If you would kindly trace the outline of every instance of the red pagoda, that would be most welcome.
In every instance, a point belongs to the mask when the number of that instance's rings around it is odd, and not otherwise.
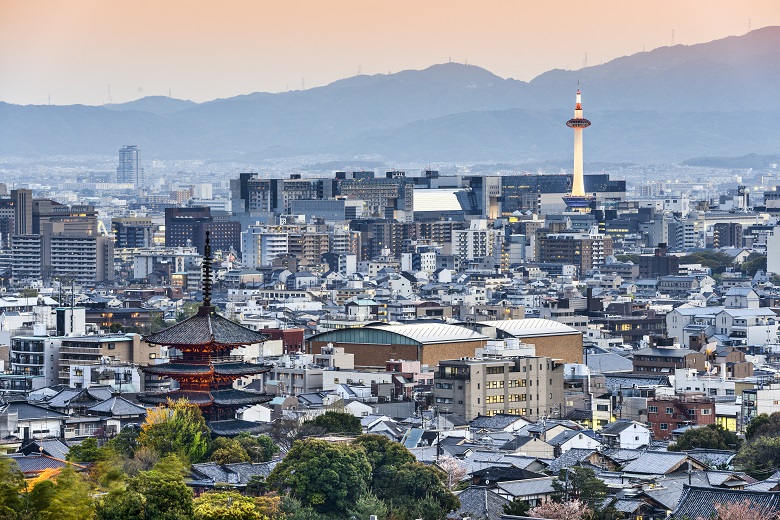
[[[237,324],[219,315],[211,304],[211,254],[208,231],[207,230],[203,266],[203,302],[195,315],[182,322],[143,338],[150,344],[162,345],[173,349],[169,363],[148,366],[141,369],[146,373],[169,377],[177,382],[179,388],[168,392],[139,395],[139,401],[149,404],[166,404],[169,398],[174,400],[183,398],[200,407],[213,433],[220,435],[236,435],[242,431],[260,430],[259,424],[235,419],[235,413],[238,408],[270,401],[272,396],[234,389],[233,382],[243,376],[265,373],[272,368],[268,365],[244,362],[243,357],[230,355],[234,348],[265,342],[267,336]]]

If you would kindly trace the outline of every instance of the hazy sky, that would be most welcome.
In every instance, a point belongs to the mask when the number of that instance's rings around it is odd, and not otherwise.
[[[103,104],[110,98],[118,103],[149,95],[164,95],[201,101],[259,91],[280,91],[315,87],[359,73],[374,74],[421,68],[450,60],[482,66],[500,76],[528,80],[551,68],[581,69],[587,51],[588,65],[596,65],[616,57],[672,44],[688,44],[699,43],[780,23],[779,0],[581,0],[577,1],[533,0],[153,0],[0,0],[0,101],[24,104],[57,104]]]

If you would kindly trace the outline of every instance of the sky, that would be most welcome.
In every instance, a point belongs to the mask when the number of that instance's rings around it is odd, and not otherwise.
[[[598,65],[614,58],[673,44],[688,45],[745,33],[749,30],[780,24],[780,3],[776,0],[653,0],[649,2],[626,0],[415,0],[0,0],[0,101],[19,104],[89,104],[120,103],[150,95],[162,95],[199,102],[260,91],[275,92],[315,87],[358,74],[383,74],[452,61],[481,66],[502,77],[529,80],[550,69],[579,69],[585,64]]]

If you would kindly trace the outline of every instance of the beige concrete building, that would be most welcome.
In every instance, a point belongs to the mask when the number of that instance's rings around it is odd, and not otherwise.
[[[434,403],[440,410],[461,415],[469,420],[481,415],[491,416],[500,413],[522,415],[532,420],[545,416],[558,417],[561,412],[560,407],[563,401],[563,364],[546,357],[525,357],[494,359],[462,359],[441,361],[435,374]]]

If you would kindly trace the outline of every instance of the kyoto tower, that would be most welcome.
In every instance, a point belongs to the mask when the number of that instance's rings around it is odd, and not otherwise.
[[[564,201],[569,209],[573,211],[586,211],[590,205],[591,197],[586,197],[584,187],[583,158],[583,142],[582,137],[583,129],[590,126],[591,122],[583,117],[583,112],[581,102],[581,95],[579,87],[576,94],[576,101],[574,117],[566,122],[567,126],[574,129],[574,159],[572,191],[570,196],[563,197]]]

